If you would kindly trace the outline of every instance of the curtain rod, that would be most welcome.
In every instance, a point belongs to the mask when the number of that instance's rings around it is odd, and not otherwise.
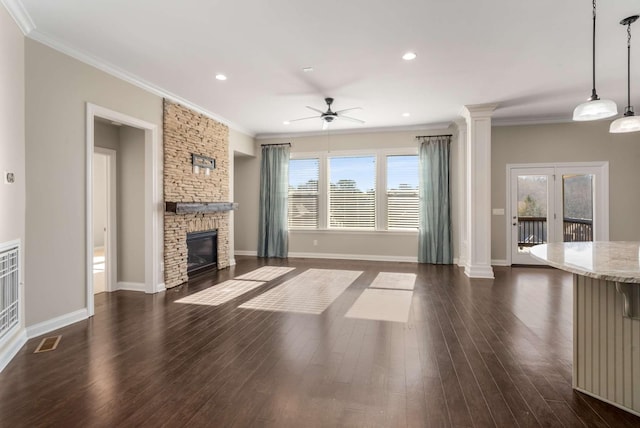
[[[291,147],[291,143],[279,143],[277,144],[261,144],[261,147],[272,146],[282,146],[289,145],[287,146]]]
[[[417,139],[422,138],[441,137],[451,137],[454,135],[452,134],[443,134],[439,135],[432,135],[418,136],[414,137]]]

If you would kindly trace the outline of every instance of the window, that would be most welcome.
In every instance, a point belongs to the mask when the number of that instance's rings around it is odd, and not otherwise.
[[[418,160],[418,155],[391,155],[387,157],[387,169],[386,191],[387,201],[387,229],[417,229],[419,225]]]
[[[329,228],[354,228],[375,229],[376,221],[376,156],[351,156],[347,157],[329,157]]]
[[[292,153],[289,166],[288,212],[289,216],[288,225],[291,230],[350,230],[356,233],[365,233],[383,231],[416,232],[419,224],[418,159],[416,148],[397,148],[392,150],[378,150],[330,152],[306,152]]]
[[[309,228],[314,229],[318,228],[318,192],[319,170],[319,159],[314,158],[310,159],[291,159],[289,165],[288,217],[288,224],[290,228]]]

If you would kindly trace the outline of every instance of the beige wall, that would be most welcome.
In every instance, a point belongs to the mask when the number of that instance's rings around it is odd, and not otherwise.
[[[506,208],[506,165],[517,163],[535,163],[609,161],[610,240],[640,240],[640,226],[638,222],[638,214],[640,210],[640,197],[638,197],[638,186],[640,182],[640,134],[609,134],[608,129],[610,121],[545,125],[492,127],[492,208]],[[507,216],[492,216],[492,260],[505,260],[507,256],[506,231]]]
[[[85,110],[87,101],[152,123],[162,129],[162,99],[136,87],[34,41],[26,39],[26,156],[27,168],[26,263],[26,280],[27,326],[31,325],[85,308],[86,290],[85,247],[86,243],[85,186]]]
[[[15,184],[4,184],[4,178],[0,176],[0,244],[20,239],[22,246],[23,262],[26,251],[25,240],[25,191],[26,187],[25,164],[25,124],[24,38],[21,32],[4,7],[0,5],[0,174],[4,175],[5,171],[15,173]],[[0,347],[0,371],[3,367],[5,353],[24,331],[24,303],[18,308],[22,312],[20,328],[13,334],[2,339]],[[24,267],[22,264],[20,274],[24,284]],[[24,302],[24,286],[20,290],[22,302]]]
[[[24,92],[25,88],[24,75],[24,37],[4,7],[0,7],[0,175],[0,210],[0,243],[17,239],[24,240],[25,192],[25,154],[24,115],[25,101]],[[16,179],[15,183],[10,185],[4,183],[4,172],[14,172]]]
[[[118,267],[117,280],[121,282],[136,283],[143,285],[145,281],[145,176],[145,136],[143,130],[121,125],[119,129],[119,143],[120,150],[117,156],[117,217]]]
[[[260,144],[276,144],[290,142],[292,153],[373,149],[396,149],[417,147],[419,142],[414,138],[418,135],[430,135],[451,133],[449,129],[424,131],[386,132],[326,135],[303,137],[256,140],[256,157],[236,157],[235,172],[235,200],[241,205],[235,215],[235,249],[241,252],[255,252],[257,247],[260,156]],[[371,259],[398,259],[402,260],[417,259],[417,232],[366,232],[308,231],[291,231],[289,235],[289,253],[312,253],[318,255],[347,256],[364,256]],[[452,167],[456,160],[452,159]]]

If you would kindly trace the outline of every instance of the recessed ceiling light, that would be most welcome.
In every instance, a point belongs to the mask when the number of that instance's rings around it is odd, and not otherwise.
[[[313,71],[313,67],[305,67],[301,70],[303,70],[303,72],[311,72]]]
[[[401,116],[405,117],[409,117],[410,115],[410,113],[406,112],[401,114],[403,115]]]
[[[216,74],[215,78],[218,80],[223,81],[227,80],[227,76],[223,74]]]
[[[413,60],[417,57],[416,53],[412,52],[407,52],[402,56],[402,60],[403,59],[407,61]]]
[[[284,121],[283,124],[285,125],[289,125],[290,123],[290,121]]]

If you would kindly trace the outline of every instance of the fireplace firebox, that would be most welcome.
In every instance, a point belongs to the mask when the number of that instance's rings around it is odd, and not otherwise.
[[[189,277],[209,270],[213,270],[217,269],[217,230],[208,230],[210,231],[196,232],[187,234],[187,273]]]

